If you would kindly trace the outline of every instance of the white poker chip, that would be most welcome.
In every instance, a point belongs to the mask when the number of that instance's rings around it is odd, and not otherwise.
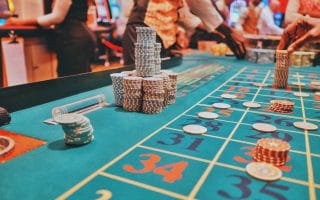
[[[277,130],[278,129],[274,126],[269,124],[263,123],[256,123],[251,126],[256,130],[263,132],[273,132]]]
[[[314,95],[316,96],[320,96],[320,92],[315,92]]]
[[[274,181],[280,179],[282,176],[282,171],[278,168],[270,164],[263,162],[251,162],[253,163],[249,163],[246,167],[246,172],[251,176],[260,180],[269,181]]]
[[[315,80],[311,81],[311,84],[316,85],[320,85],[320,80]]]
[[[269,86],[269,84],[263,83],[253,83],[254,86],[261,87],[265,87]]]
[[[216,119],[220,116],[218,114],[210,112],[199,112],[198,115],[200,118],[209,119]]]
[[[205,134],[207,132],[207,128],[203,126],[199,125],[187,125],[183,127],[183,131],[186,133],[193,134],[198,134],[196,135]]]
[[[309,93],[297,92],[292,93],[296,96],[301,97],[308,97],[311,95],[307,94]]]
[[[237,96],[232,94],[221,94],[220,96],[223,98],[229,99],[233,99],[237,98]]]
[[[261,106],[261,104],[249,101],[250,102],[245,102],[244,101],[243,106],[250,108],[260,108]]]
[[[304,78],[304,76],[303,75],[299,75],[298,73],[298,75],[296,74],[294,75],[292,75],[292,77],[297,78]]]
[[[229,104],[223,103],[215,103],[211,105],[215,108],[223,109],[227,109],[231,107]]]
[[[293,125],[297,128],[305,130],[317,130],[318,128],[318,126],[314,124],[306,122],[300,121],[302,122],[294,122]]]
[[[60,124],[71,124],[76,123],[84,119],[84,116],[80,114],[73,113],[70,113],[66,114],[62,114],[54,117],[54,121],[55,121]]]
[[[306,83],[300,82],[293,82],[292,84],[296,86],[306,86]]]

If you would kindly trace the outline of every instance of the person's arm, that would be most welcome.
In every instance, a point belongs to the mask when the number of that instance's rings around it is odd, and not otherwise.
[[[201,22],[200,18],[191,13],[188,4],[186,4],[185,0],[184,1],[183,7],[179,9],[179,24],[180,24],[189,32],[193,32],[201,23]]]
[[[266,34],[271,34],[280,35],[283,33],[283,29],[279,27],[274,23],[273,14],[270,9],[271,8],[265,7],[261,12],[260,18],[259,19],[259,23],[258,28],[262,31],[259,33]]]
[[[300,7],[300,0],[289,0],[287,6],[285,16],[285,24],[287,25],[297,20],[301,17],[304,16],[298,12]]]
[[[14,18],[9,18],[6,24],[11,25],[33,25],[48,26],[58,24],[62,22],[65,18],[67,14],[72,3],[72,1],[70,0],[56,0],[52,12],[46,15],[38,17],[37,19],[29,19],[25,20]]]

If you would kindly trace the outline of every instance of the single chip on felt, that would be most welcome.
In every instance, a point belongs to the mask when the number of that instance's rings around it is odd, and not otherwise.
[[[262,106],[258,103],[254,103],[256,102],[247,101],[249,102],[245,102],[244,101],[243,106],[250,108],[259,108]]]
[[[213,107],[221,109],[227,109],[231,107],[229,104],[223,103],[216,103],[212,104]]]
[[[216,119],[220,116],[218,114],[210,112],[199,112],[198,115],[200,118],[209,119]]]
[[[280,169],[270,164],[263,162],[251,162],[253,163],[249,163],[246,167],[246,172],[251,176],[260,180],[267,181],[274,181],[279,179],[282,177],[282,173]]]
[[[273,132],[277,130],[278,129],[274,126],[269,124],[263,123],[256,123],[251,126],[256,130],[263,132]]]
[[[233,99],[237,98],[237,96],[232,94],[221,94],[220,96],[223,98],[229,99]]]
[[[0,157],[6,154],[14,148],[15,144],[14,140],[8,137],[2,136],[0,136]]]
[[[292,77],[297,78],[304,78],[304,76],[303,75],[295,74],[296,75],[292,75]]]
[[[304,122],[302,121],[300,122],[294,122],[293,125],[297,128],[305,130],[317,130],[318,128],[318,126],[314,124],[308,122]]]
[[[301,97],[308,97],[311,95],[307,94],[309,93],[297,92],[292,93],[296,96]]]
[[[269,84],[263,83],[253,83],[254,86],[261,87],[265,87],[269,86]]]
[[[0,107],[0,126],[5,125],[10,123],[11,119],[10,113],[4,108],[2,107]]]
[[[315,80],[311,81],[311,84],[316,85],[320,85],[320,80]]]
[[[306,83],[300,82],[293,82],[292,84],[296,86],[306,86]]]
[[[207,132],[207,128],[203,126],[199,125],[195,125],[191,124],[193,125],[187,125],[183,127],[183,131],[190,134],[198,134],[196,135],[205,134]]]

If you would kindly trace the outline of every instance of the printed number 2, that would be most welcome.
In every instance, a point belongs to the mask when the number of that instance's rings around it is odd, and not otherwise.
[[[175,182],[177,180],[181,179],[183,176],[183,172],[188,165],[188,162],[179,162],[161,166],[157,167],[157,163],[161,160],[161,157],[157,155],[153,154],[141,154],[140,157],[146,157],[149,159],[139,161],[143,164],[144,168],[139,170],[139,169],[134,168],[134,166],[130,165],[124,165],[123,168],[125,170],[132,173],[138,173],[140,174],[149,172],[153,171],[153,173],[162,175],[163,177],[163,181],[165,181],[171,183]]]
[[[251,185],[251,180],[248,178],[243,176],[237,175],[231,175],[227,177],[234,177],[240,179],[240,183],[232,184],[236,187],[242,191],[240,192],[242,192],[240,197],[235,197],[230,195],[228,192],[221,190],[218,191],[218,194],[223,197],[229,199],[236,199],[234,200],[241,199],[245,199],[249,198],[252,192],[251,191],[249,187],[250,183]],[[289,190],[289,187],[277,184],[270,182],[268,182],[261,188],[259,192],[272,197],[275,199],[280,200],[286,200],[286,198],[280,194],[269,189],[272,188],[277,189],[285,191]]]

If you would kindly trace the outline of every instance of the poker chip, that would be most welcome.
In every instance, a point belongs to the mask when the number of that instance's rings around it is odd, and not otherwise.
[[[183,127],[183,131],[186,133],[199,135],[201,134],[205,134],[207,132],[207,128],[203,126],[199,125],[187,125]]]
[[[13,149],[15,145],[15,141],[9,137],[4,136],[0,136],[0,157],[3,156],[8,153]]]
[[[221,94],[220,96],[223,98],[230,99],[234,99],[238,97],[236,95],[228,94]]]
[[[269,124],[263,123],[256,123],[251,126],[256,130],[263,132],[273,132],[277,130],[278,129],[274,126]]]
[[[268,108],[269,111],[283,113],[292,113],[294,108],[294,102],[287,100],[274,100],[270,101],[271,105]]]
[[[94,138],[93,133],[94,130],[91,124],[89,119],[81,114],[70,113],[68,114],[64,114],[56,116],[55,116],[54,120],[61,125],[63,130],[65,134],[64,133],[65,144],[70,145],[82,145],[90,143],[93,139]]]
[[[10,113],[4,108],[2,107],[0,107],[0,126],[6,125],[10,123],[11,119]]]
[[[292,84],[296,86],[306,86],[306,83],[298,82],[293,82]]]
[[[218,114],[210,112],[199,112],[198,115],[200,118],[209,119],[216,119],[220,116]]]
[[[223,109],[227,109],[231,107],[229,104],[223,103],[215,103],[211,105],[215,108]]]
[[[302,121],[300,122],[294,122],[293,125],[297,128],[305,130],[317,130],[318,128],[318,126],[314,124],[308,122],[304,122]]]
[[[309,97],[310,95],[311,94],[300,92],[295,92],[293,93],[295,96],[302,97]]]
[[[301,79],[305,77],[302,75],[296,74],[291,76],[295,78],[300,78]]]
[[[287,88],[288,84],[289,66],[289,56],[288,51],[284,50],[276,50],[276,61],[274,73],[274,82],[273,86],[276,88]]]
[[[123,96],[124,92],[123,85],[123,78],[127,76],[131,76],[132,71],[124,71],[120,73],[116,73],[110,74],[110,76],[112,81],[113,91],[115,103],[115,105],[120,106],[124,105],[123,104]]]
[[[243,106],[250,108],[260,108],[261,106],[261,104],[249,101],[250,102],[245,102],[244,101]]]
[[[314,80],[310,82],[312,83],[310,84],[315,85],[319,86],[320,84],[320,80]]]
[[[257,179],[265,181],[274,181],[279,179],[282,177],[282,173],[280,169],[270,164],[263,162],[251,162],[253,163],[249,163],[246,167],[246,172],[251,176]]]
[[[269,85],[270,84],[262,83],[253,83],[252,85],[259,87],[268,87]]]

